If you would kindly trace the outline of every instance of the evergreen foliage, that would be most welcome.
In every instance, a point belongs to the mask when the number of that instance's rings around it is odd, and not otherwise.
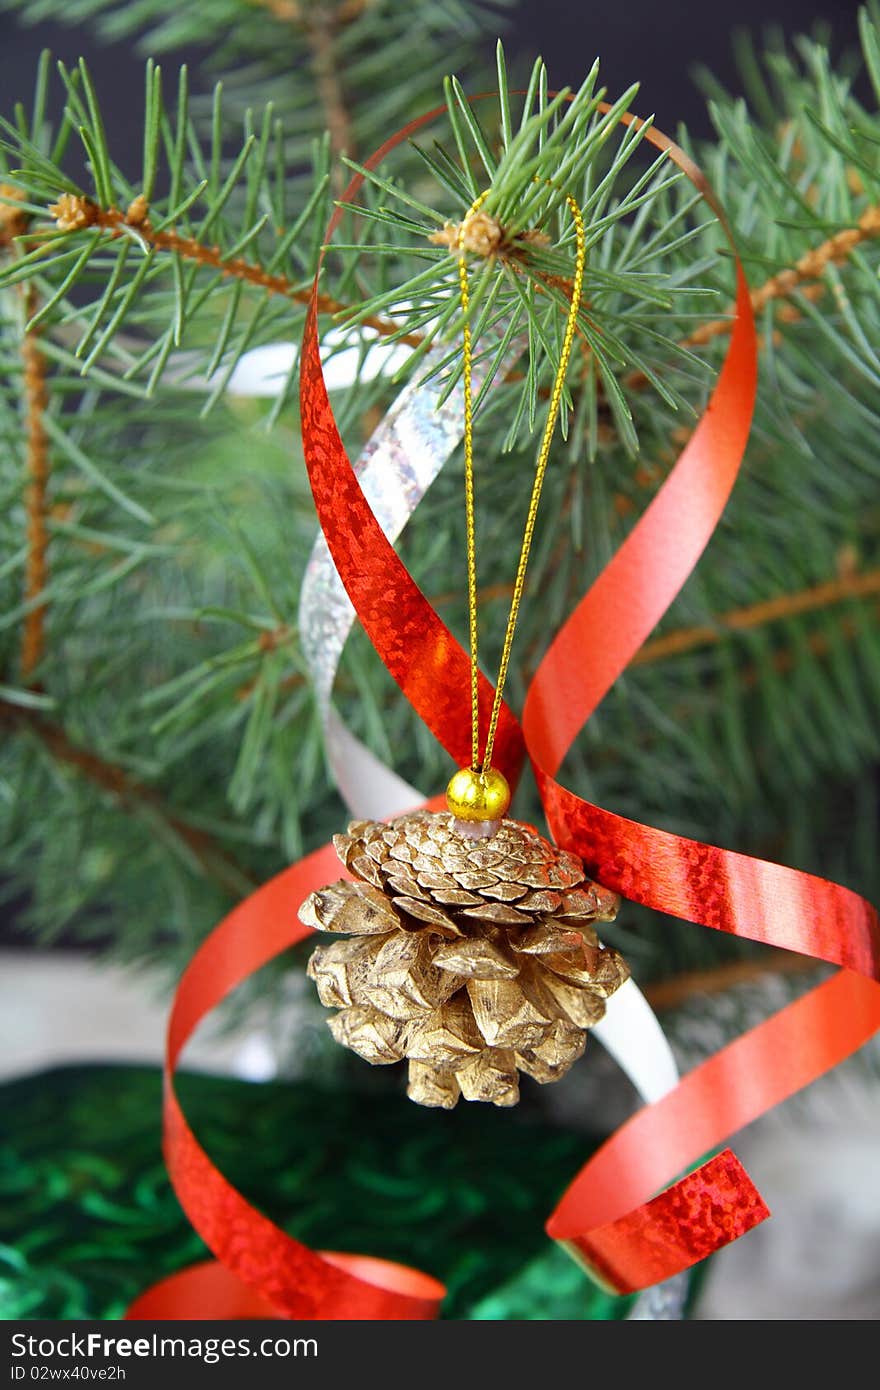
[[[43,58],[31,110],[4,112],[0,177],[0,490],[1,869],[10,894],[26,893],[34,931],[110,937],[121,953],[183,961],[226,904],[338,827],[344,814],[327,776],[295,627],[298,585],[316,527],[298,441],[295,363],[269,406],[229,389],[249,348],[297,341],[324,228],[346,172],[408,118],[440,101],[444,73],[449,116],[388,159],[342,221],[322,283],[327,352],[356,341],[362,370],[334,402],[347,444],[356,453],[399,387],[369,361],[387,341],[447,342],[447,381],[455,382],[461,331],[455,256],[441,237],[484,187],[509,251],[472,266],[472,317],[484,352],[523,333],[522,369],[481,396],[477,419],[478,555],[486,668],[495,670],[548,383],[555,369],[573,251],[563,192],[580,197],[590,230],[581,342],[569,374],[565,431],[552,453],[510,680],[514,709],[547,640],[643,510],[703,407],[727,340],[732,271],[719,230],[691,189],[640,137],[602,114],[597,69],[568,103],[547,97],[553,74],[485,62],[506,7],[420,0],[403,8],[386,0],[232,0],[188,10],[169,0],[5,0],[23,18],[91,22],[110,40],[138,35],[146,52],[143,159],[135,170],[117,167],[106,112],[84,64],[59,73]],[[659,630],[583,734],[563,773],[578,792],[633,817],[837,877],[876,897],[880,554],[877,450],[880,319],[880,36],[871,7],[860,18],[862,61],[833,68],[824,44],[807,38],[747,64],[745,98],[709,89],[716,139],[694,149],[726,207],[752,284],[762,346],[759,408],[741,483],[701,565]],[[338,693],[345,717],[403,775],[428,788],[445,784],[449,764],[357,634],[347,652]],[[461,462],[452,461],[420,509],[401,543],[405,560],[455,631],[466,634]],[[627,908],[615,936],[646,977],[713,960],[740,947]],[[222,80],[208,93],[155,65],[163,50],[193,42]],[[493,86],[501,95],[471,108],[463,95]],[[633,88],[612,109],[640,108]],[[527,788],[517,810],[538,817]]]

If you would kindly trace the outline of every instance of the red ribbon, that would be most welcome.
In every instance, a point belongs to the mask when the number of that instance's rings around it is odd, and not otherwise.
[[[165,1068],[164,1151],[170,1178],[190,1222],[221,1263],[204,1263],[152,1286],[129,1310],[130,1319],[184,1319],[281,1316],[297,1320],[364,1319],[422,1319],[434,1317],[444,1293],[443,1285],[416,1270],[363,1256],[316,1252],[290,1237],[249,1204],[214,1165],[187,1123],[174,1090],[174,1070],[184,1046],[205,1016],[247,977],[312,932],[297,920],[296,909],[309,893],[340,874],[333,846],[324,847],[270,880],[238,906],[215,929],[193,958],[178,986],[169,1022]]]
[[[757,342],[747,284],[737,258],[737,302],[728,351],[707,409],[677,463],[647,511],[553,641],[528,691],[522,729],[505,707],[499,729],[497,764],[514,781],[528,752],[552,832],[559,843],[580,853],[600,881],[629,898],[710,928],[784,947],[844,967],[833,978],[737,1040],[690,1073],[667,1097],[641,1110],[615,1133],[577,1175],[546,1227],[616,1293],[632,1292],[682,1271],[764,1220],[768,1209],[737,1158],[727,1149],[682,1178],[677,1176],[736,1131],[847,1057],[880,1028],[880,929],[875,911],[862,897],[826,880],[639,824],[587,803],[556,781],[556,773],[576,735],[674,599],[709,541],[739,471],[754,407]],[[181,1049],[201,1018],[245,977],[306,933],[293,919],[304,896],[339,873],[328,846],[280,875],[235,909],[200,949],[180,983],[171,1019],[166,1073],[165,1146],[171,1180],[192,1223],[220,1260],[172,1277],[145,1294],[129,1313],[139,1317],[253,1316],[255,1306],[292,1318],[422,1318],[435,1316],[443,1289],[424,1274],[360,1257],[319,1254],[294,1241],[249,1205],[225,1180],[193,1137],[173,1092],[173,1072]],[[321,524],[341,578],[378,653],[415,709],[459,765],[469,760],[468,660],[396,555],[364,497],[338,435],[323,376],[318,337],[317,276],[301,349],[301,400],[304,451]],[[704,178],[686,154],[659,132],[647,128],[645,138],[668,153],[727,224]],[[373,168],[398,144],[442,113],[439,107],[397,133],[367,163]],[[350,203],[364,179],[357,175],[343,197]],[[493,692],[480,681],[484,715]]]

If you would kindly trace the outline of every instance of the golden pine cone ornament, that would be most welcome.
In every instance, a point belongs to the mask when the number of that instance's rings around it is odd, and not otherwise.
[[[359,820],[333,839],[338,855],[356,881],[339,881],[309,896],[299,912],[304,924],[348,938],[315,948],[307,966],[324,1006],[340,1010],[328,1023],[336,1039],[375,1065],[409,1059],[409,1097],[420,1104],[451,1109],[461,1097],[509,1107],[519,1100],[519,1070],[545,1084],[562,1076],[584,1051],[587,1030],[604,1016],[606,999],[628,978],[629,969],[617,951],[601,946],[592,923],[615,918],[620,898],[588,879],[580,858],[553,846],[529,826],[506,818],[491,839],[474,841],[462,835],[451,814],[416,811],[384,824]]]

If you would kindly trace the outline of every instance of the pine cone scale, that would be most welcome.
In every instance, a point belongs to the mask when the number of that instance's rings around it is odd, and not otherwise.
[[[519,973],[518,966],[510,960],[489,941],[476,939],[464,940],[446,943],[437,948],[434,954],[434,962],[440,969],[448,971],[465,979],[514,979]]]

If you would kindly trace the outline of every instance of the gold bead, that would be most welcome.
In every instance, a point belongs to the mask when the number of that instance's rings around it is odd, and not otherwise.
[[[485,822],[501,820],[510,805],[511,795],[509,785],[501,772],[494,768],[479,772],[469,768],[463,768],[455,773],[448,784],[446,796],[448,809],[458,820],[469,822]]]

